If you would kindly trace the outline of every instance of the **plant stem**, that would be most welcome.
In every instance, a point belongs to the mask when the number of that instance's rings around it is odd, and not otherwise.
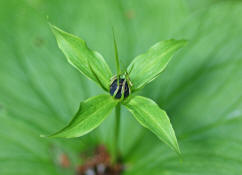
[[[114,136],[114,154],[113,159],[115,164],[118,160],[119,152],[118,144],[119,140],[120,124],[120,104],[118,104],[115,109],[115,129],[114,133],[115,131]]]

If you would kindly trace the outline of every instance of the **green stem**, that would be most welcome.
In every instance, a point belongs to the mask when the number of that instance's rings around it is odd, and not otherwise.
[[[115,126],[114,141],[114,154],[113,159],[115,164],[118,160],[119,149],[118,147],[119,143],[118,145],[119,140],[120,124],[120,104],[118,104],[115,109]]]

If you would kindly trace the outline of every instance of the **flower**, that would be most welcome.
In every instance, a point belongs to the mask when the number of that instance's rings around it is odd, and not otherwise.
[[[178,153],[180,152],[175,133],[166,112],[159,107],[154,101],[148,98],[136,95],[136,92],[152,81],[164,70],[174,54],[187,43],[185,40],[175,40],[173,39],[159,42],[152,47],[145,53],[133,59],[124,74],[120,70],[116,41],[114,38],[114,42],[116,57],[117,75],[112,78],[112,74],[108,65],[102,55],[95,51],[90,50],[85,42],[85,41],[50,24],[52,30],[56,38],[59,47],[62,51],[71,65],[72,65],[84,75],[95,82],[109,94],[102,94],[88,99],[83,102],[81,102],[79,110],[68,125],[59,131],[49,136],[50,137],[59,137],[70,138],[83,136],[91,131],[100,125],[116,106],[121,104],[127,108],[141,125],[149,129],[171,148]]]

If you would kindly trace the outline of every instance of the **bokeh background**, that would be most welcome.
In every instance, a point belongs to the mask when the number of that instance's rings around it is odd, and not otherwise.
[[[172,38],[189,40],[189,44],[175,56],[161,76],[149,85],[140,93],[151,98],[157,102],[159,106],[167,111],[176,132],[181,149],[183,158],[182,162],[169,148],[148,131],[140,127],[127,111],[122,110],[122,116],[120,146],[126,168],[125,175],[239,175],[242,171],[242,25],[242,1],[236,0],[87,0],[0,0],[0,175],[73,175],[77,166],[81,163],[80,153],[92,148],[101,143],[106,145],[111,151],[113,140],[113,113],[98,129],[84,137],[76,139],[52,139],[40,138],[39,134],[49,134],[63,127],[72,117],[77,110],[80,102],[92,96],[102,93],[101,89],[88,80],[68,64],[64,56],[58,48],[55,39],[48,26],[48,21],[68,32],[72,33],[86,40],[89,47],[102,53],[114,73],[114,53],[111,29],[113,25],[116,32],[122,66],[124,70],[134,57],[144,52],[152,45],[159,41]],[[63,154],[68,156],[72,164],[67,168],[63,168],[60,164],[60,158]]]

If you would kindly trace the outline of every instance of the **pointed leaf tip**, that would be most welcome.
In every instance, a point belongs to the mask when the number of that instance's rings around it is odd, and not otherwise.
[[[108,65],[105,60],[101,54],[88,48],[86,42],[80,38],[64,31],[57,27],[49,23],[49,25],[52,31],[56,38],[59,47],[66,57],[69,63],[77,69],[84,75],[90,79],[94,81],[101,86],[98,81],[96,77],[102,82],[106,89],[110,88],[109,87],[110,80],[112,76],[112,73]],[[95,75],[94,75],[92,70],[90,70],[90,68],[89,64],[91,64],[93,69],[95,73]]]
[[[136,97],[130,98],[130,99],[125,105],[139,123],[146,128],[150,130],[161,140],[165,143],[171,148],[179,155],[181,154],[175,134],[169,119],[165,111],[159,108],[159,107],[155,102],[150,99],[144,97],[138,96],[134,96]]]
[[[153,80],[165,69],[171,59],[178,50],[186,45],[187,41],[188,40],[181,40],[169,39],[171,40],[162,41],[157,43],[150,48],[147,52],[136,57],[131,63],[128,68],[128,70],[131,82],[133,83],[133,87],[134,91],[140,89]]]
[[[120,64],[118,50],[116,39],[115,34],[114,28],[112,26],[113,40],[114,45],[115,57],[116,67],[117,75],[120,75],[121,73]]]
[[[90,132],[94,129],[98,127],[103,121],[111,112],[118,102],[118,101],[113,99],[110,95],[101,95],[94,97],[90,98],[85,101],[81,103],[78,111],[74,117],[68,125],[59,131],[47,137],[57,137],[68,138],[79,137],[84,135]]]

